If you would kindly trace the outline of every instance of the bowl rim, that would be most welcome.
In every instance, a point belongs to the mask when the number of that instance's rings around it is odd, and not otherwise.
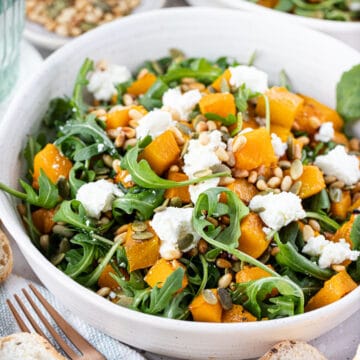
[[[304,25],[311,26],[319,30],[324,31],[332,31],[330,30],[340,31],[346,33],[352,33],[358,31],[360,34],[360,21],[354,22],[337,21],[335,20],[319,19],[298,15],[280,11],[262,6],[251,2],[246,0],[218,0],[219,4],[229,7],[234,8],[246,10],[258,13],[271,14],[278,17],[283,19],[287,19],[291,21],[295,20]]]
[[[94,292],[81,285],[50,263],[33,244],[20,223],[19,218],[13,217],[6,210],[8,203],[15,204],[7,195],[0,193],[0,218],[11,235],[13,229],[15,229],[14,237],[30,266],[33,261],[37,263],[37,267],[47,271],[50,277],[55,278],[58,284],[86,300],[89,305],[98,307],[100,311],[109,312],[114,316],[152,326],[156,318],[156,325],[159,329],[168,330],[178,330],[180,325],[182,331],[189,331],[215,334],[221,331],[245,330],[272,329],[295,324],[301,321],[306,322],[314,319],[314,315],[319,318],[328,316],[330,310],[334,312],[354,303],[360,296],[360,286],[344,297],[334,303],[313,311],[285,318],[275,319],[268,321],[262,321],[243,323],[207,323],[170,319],[138,312],[112,303],[98,295]],[[219,14],[219,10],[225,16],[235,16],[239,18],[252,18],[258,22],[274,23],[278,21],[268,16],[244,12],[235,12],[230,9],[208,8],[172,8],[156,10],[133,15],[110,23],[86,33],[61,48],[47,58],[39,70],[25,86],[21,89],[13,100],[3,120],[0,124],[0,144],[2,143],[1,138],[6,136],[6,128],[11,126],[12,118],[16,113],[17,108],[22,104],[24,98],[41,79],[44,75],[63,62],[67,58],[73,55],[77,47],[84,45],[90,40],[97,37],[108,29],[115,29],[119,26],[129,26],[140,21],[147,21],[156,18],[157,22],[163,16],[185,16],[189,13],[194,13],[202,16]],[[291,28],[296,28],[314,37],[333,42],[341,52],[341,48],[353,57],[360,57],[360,53],[342,42],[327,35],[297,24],[291,24]],[[354,306],[354,313],[358,308]]]

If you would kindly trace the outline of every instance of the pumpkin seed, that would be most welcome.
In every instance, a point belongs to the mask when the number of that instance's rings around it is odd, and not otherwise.
[[[281,160],[280,162],[279,160],[279,166],[283,169],[289,169],[291,165],[290,161],[285,160]]]
[[[209,169],[200,170],[194,173],[193,176],[198,178],[207,176],[212,174],[212,170],[208,168]]]
[[[133,231],[138,232],[143,232],[147,230],[147,224],[145,222],[141,221],[135,220],[131,225]]]
[[[190,247],[193,242],[194,238],[194,235],[189,233],[179,238],[177,242],[179,250],[184,251]]]
[[[218,302],[218,300],[215,294],[209,289],[205,289],[202,291],[202,295],[206,303],[207,303],[211,305],[216,305]]]
[[[241,261],[236,261],[232,264],[232,268],[231,269],[235,272],[239,272],[241,269]]]
[[[342,192],[340,188],[334,187],[330,187],[329,192],[329,196],[332,202],[333,202],[337,203],[341,201],[342,197]]]
[[[221,80],[220,89],[221,93],[225,93],[230,92],[230,89],[228,84],[225,78],[222,78]]]
[[[336,181],[329,186],[332,188],[337,188],[341,189],[344,188],[345,184],[343,181]]]
[[[133,234],[132,235],[132,239],[137,240],[143,241],[145,240],[149,240],[154,237],[154,235],[153,233],[148,231],[143,231],[145,232],[136,232]]]
[[[169,205],[173,207],[182,207],[183,204],[181,198],[179,197],[175,197],[170,199]]]
[[[67,238],[71,238],[73,235],[73,231],[65,226],[64,225],[56,224],[55,224],[52,229],[53,233],[63,236]]]
[[[221,288],[227,288],[230,284],[232,280],[232,274],[230,273],[226,273],[228,274],[224,274],[218,281],[218,287]]]
[[[187,126],[179,122],[176,122],[175,127],[179,129],[183,134],[187,135],[191,135],[191,129]]]
[[[181,155],[180,153],[180,158],[183,158],[184,156],[187,152],[189,145],[189,141],[190,140],[186,139],[184,144],[182,148]]]
[[[57,184],[59,192],[59,195],[64,199],[68,199],[70,195],[70,186],[68,180],[63,176],[61,176],[58,181]]]
[[[132,297],[127,296],[123,295],[120,295],[118,300],[117,303],[119,305],[126,307],[130,307],[132,305],[133,301],[134,298]]]
[[[293,180],[296,180],[300,178],[303,173],[303,166],[302,162],[298,159],[297,159],[291,164],[290,171],[290,175]]]
[[[110,155],[106,154],[105,153],[102,157],[102,159],[104,163],[107,167],[112,168],[113,160],[114,160]]]
[[[59,248],[59,252],[61,253],[65,253],[71,249],[71,245],[70,244],[69,239],[65,238],[62,238],[61,242],[60,240]]]
[[[333,176],[327,175],[329,176],[326,176],[325,175],[324,180],[326,184],[330,184],[336,181],[338,179],[334,176]]]
[[[302,186],[302,182],[300,181],[296,181],[291,187],[289,191],[295,194],[296,195],[298,195]]]
[[[165,210],[168,205],[170,201],[170,200],[168,197],[160,206],[154,209],[154,212],[160,212]]]
[[[219,298],[220,302],[221,305],[224,310],[229,310],[231,309],[233,305],[232,301],[231,296],[227,290],[223,288],[219,288],[218,291]]]
[[[51,263],[55,266],[56,266],[61,263],[64,258],[65,258],[65,254],[64,253],[60,253],[58,254],[53,257],[52,256]]]
[[[111,291],[112,290],[108,287],[104,287],[100,288],[97,292],[97,294],[101,296],[101,297],[105,297],[109,295]]]
[[[49,248],[49,245],[50,239],[49,235],[45,234],[47,235],[44,235],[40,236],[40,240],[39,238],[41,248],[45,250],[46,252]]]
[[[109,173],[110,171],[110,169],[106,167],[103,167],[95,169],[95,173],[98,175],[105,175]]]
[[[292,185],[292,180],[290,176],[288,175],[286,175],[283,179],[281,185],[281,190],[284,191],[289,191]]]
[[[231,175],[231,169],[227,166],[223,164],[216,164],[212,166],[211,165],[210,169],[213,174],[215,174],[225,172]]]
[[[295,145],[292,137],[289,136],[287,142],[287,148],[286,153],[287,157],[289,160],[293,160],[294,158],[295,148],[294,150]]]

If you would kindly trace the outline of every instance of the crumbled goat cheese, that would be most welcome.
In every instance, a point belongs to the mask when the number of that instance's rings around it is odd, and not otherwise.
[[[318,263],[320,268],[329,268],[333,264],[340,264],[347,260],[355,261],[360,255],[360,251],[352,251],[350,248],[350,244],[345,241],[345,239],[341,239],[337,242],[330,241],[325,239],[324,235],[318,235],[318,236],[310,238],[305,245],[302,250],[303,253],[312,256],[319,256]]]
[[[332,140],[334,136],[334,132],[333,123],[331,122],[326,122],[321,125],[317,134],[315,134],[315,137],[314,137],[316,141],[327,142],[331,141]]]
[[[113,201],[115,197],[120,197],[124,195],[119,188],[115,185],[103,179],[97,181],[84,184],[78,190],[76,196],[76,200],[80,201],[82,205],[83,205],[88,216],[99,219],[101,212],[111,210]]]
[[[278,194],[270,193],[263,195],[257,195],[250,201],[249,208],[255,212],[259,212],[259,215],[266,226],[276,231],[287,225],[291,222],[305,217],[306,215],[301,203],[301,199],[295,194],[288,192],[282,192]]]
[[[165,111],[159,110],[153,110],[148,113],[139,120],[138,124],[139,124],[136,128],[136,136],[138,139],[146,137],[149,134],[153,139],[160,135],[171,127],[175,125],[175,124],[170,113]]]
[[[194,179],[194,173],[202,170],[207,169],[214,165],[220,164],[221,162],[217,156],[215,152],[217,148],[221,147],[225,149],[226,145],[221,139],[221,132],[217,130],[208,133],[209,138],[209,142],[206,144],[202,144],[199,139],[193,139],[189,141],[188,150],[184,157],[184,165],[183,169],[185,173],[190,179]]]
[[[229,67],[230,72],[231,76],[229,83],[233,86],[237,88],[244,84],[249,89],[253,92],[264,93],[268,88],[268,75],[264,72],[252,66],[239,65],[235,67]]]
[[[343,146],[339,145],[332,150],[327,153],[329,154],[323,155],[317,156],[317,157],[314,163],[317,166],[328,176],[335,176],[338,180],[342,181],[347,185],[351,185],[359,181],[360,177],[359,162],[357,156],[348,154]]]
[[[276,156],[280,158],[281,157],[284,155],[287,149],[287,143],[283,143],[281,139],[274,133],[272,133],[271,136],[271,142]]]
[[[150,224],[158,236],[161,241],[160,252],[161,257],[167,260],[176,259],[181,257],[181,252],[178,246],[178,241],[188,234],[192,234],[193,239],[190,245],[181,251],[186,252],[197,246],[198,241],[200,240],[200,236],[195,231],[192,225],[192,218],[193,208],[185,208],[167,207],[164,211],[156,212]]]
[[[163,96],[162,100],[163,106],[175,110],[180,116],[181,120],[188,120],[188,116],[200,100],[201,98],[201,94],[199,90],[194,90],[188,91],[182,94],[180,88],[174,88],[166,91]]]
[[[100,69],[95,71],[91,74],[87,88],[89,92],[93,93],[96,100],[103,101],[109,101],[113,95],[117,93],[115,86],[117,84],[125,82],[131,79],[131,74],[129,70],[124,66],[110,64],[106,70],[102,71]]]
[[[201,193],[205,192],[207,189],[215,187],[219,184],[220,178],[212,178],[197,184],[191,185],[189,187],[189,191],[191,200],[194,204],[198,201],[197,200]]]

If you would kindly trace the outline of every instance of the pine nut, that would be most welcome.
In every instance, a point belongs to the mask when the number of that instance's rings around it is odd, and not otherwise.
[[[233,140],[232,145],[232,149],[234,153],[238,151],[245,146],[247,142],[247,138],[244,136],[243,135],[239,135]]]
[[[334,265],[331,265],[332,270],[336,271],[337,272],[343,271],[347,269],[346,268],[344,265],[336,264],[332,264]]]
[[[222,258],[218,258],[216,261],[216,265],[217,267],[225,269],[226,268],[231,268],[232,265],[231,262],[227,260]]]
[[[256,182],[256,186],[258,190],[263,191],[268,189],[266,182],[262,179],[260,179]]]
[[[205,121],[200,120],[195,127],[195,130],[197,133],[201,133],[208,130],[208,126],[205,122]]]
[[[137,121],[141,119],[144,115],[142,113],[135,109],[130,109],[128,113],[129,117],[133,120],[137,120]]]
[[[134,102],[134,101],[131,95],[129,94],[124,94],[123,97],[123,103],[127,106],[129,106],[133,104]]]
[[[232,281],[232,274],[228,273],[224,275],[218,280],[218,287],[221,288],[227,288],[230,284]]]
[[[218,147],[215,151],[215,153],[219,160],[223,162],[227,162],[229,160],[229,156],[225,149],[222,147]]]
[[[135,120],[130,120],[129,122],[129,126],[133,128],[137,128],[139,125],[139,124],[138,120],[137,120],[133,119]]]
[[[302,157],[302,153],[301,146],[299,144],[295,144],[294,149],[294,159],[301,159]]]
[[[321,228],[319,223],[315,220],[314,219],[310,219],[309,221],[309,225],[313,228],[314,231],[320,232]]]
[[[310,140],[309,138],[305,136],[300,136],[302,137],[297,138],[298,143],[299,142],[304,146],[309,144]]]
[[[175,165],[172,165],[169,170],[169,172],[176,172],[176,173],[180,171],[180,170],[179,166]]]
[[[309,120],[310,126],[314,129],[316,129],[320,127],[321,126],[321,122],[319,118],[315,116],[311,116]]]
[[[113,170],[117,173],[119,171],[121,162],[119,159],[115,159],[114,161],[113,159],[112,166]]]
[[[123,127],[122,130],[126,137],[126,138],[131,139],[129,138],[133,138],[136,136],[136,132],[135,129],[134,129],[130,127]]]
[[[117,235],[122,234],[122,233],[127,232],[128,228],[129,228],[129,224],[125,224],[121,226],[116,230],[115,234]]]
[[[216,123],[214,121],[210,120],[208,122],[207,120],[208,130],[211,131],[216,130],[217,128]]]
[[[281,179],[283,178],[283,172],[281,168],[280,167],[276,167],[273,172],[275,174],[273,175]]]
[[[123,128],[119,127],[115,129],[110,129],[106,131],[108,136],[110,137],[108,138],[114,139],[122,133],[122,129]]]
[[[249,176],[249,174],[248,170],[244,170],[236,169],[232,171],[234,177],[237,178],[245,178]]]
[[[342,189],[345,185],[346,184],[342,181],[337,181],[333,183],[329,186],[332,188],[337,188]]]
[[[290,175],[293,180],[296,180],[300,178],[303,173],[303,166],[301,161],[297,159],[291,164],[290,171]]]
[[[144,68],[140,70],[137,76],[137,79],[141,79],[142,78],[149,73],[148,69]]]
[[[271,178],[270,178],[267,183],[267,185],[271,188],[275,188],[279,186],[281,182],[281,179],[275,176]]]
[[[219,183],[220,186],[226,186],[236,181],[235,180],[235,179],[231,177],[227,176],[223,177],[221,177]]]
[[[325,176],[324,180],[326,184],[330,184],[336,181],[338,179],[334,176]]]
[[[248,182],[254,184],[257,180],[258,175],[256,171],[254,170],[252,171],[251,171],[248,178]]]
[[[185,139],[184,139],[183,135],[179,129],[175,127],[171,127],[169,130],[174,134],[177,144],[181,146],[182,145],[185,143]]]
[[[123,146],[124,149],[127,149],[127,147],[131,146],[131,147],[136,145],[137,141],[137,139],[135,138],[130,139],[126,140]]]
[[[305,224],[307,225],[304,225],[302,232],[305,243],[306,242],[312,237],[316,236],[315,235],[313,228],[309,225]]]
[[[111,291],[112,290],[108,287],[104,287],[100,289],[97,292],[97,294],[101,296],[101,297],[105,297],[109,295]]]
[[[118,147],[122,147],[125,141],[125,133],[123,132],[121,132],[116,138],[114,143],[115,147],[120,148]]]
[[[229,159],[225,162],[231,167],[235,166],[236,162],[235,157],[232,151],[228,151],[227,153],[229,157]]]
[[[201,132],[203,133],[200,133],[199,137],[199,141],[201,145],[207,145],[210,141],[210,139],[207,133],[205,132]]]

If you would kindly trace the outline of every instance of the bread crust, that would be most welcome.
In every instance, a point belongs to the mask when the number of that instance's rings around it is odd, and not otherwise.
[[[286,359],[297,360],[301,360],[305,359],[310,360],[327,360],[316,348],[306,343],[307,342],[288,340],[284,340],[274,345],[267,353],[262,356],[259,360],[282,360]]]
[[[19,342],[24,343],[29,342],[29,346],[34,346],[34,343],[37,343],[37,345],[42,347],[49,354],[49,358],[59,360],[66,360],[66,358],[59,354],[55,349],[46,339],[39,335],[35,333],[29,333],[24,332],[20,333],[15,333],[5,337],[0,338],[0,355],[7,355],[5,354],[1,354],[4,350],[3,348],[5,344],[9,342],[13,342],[18,344]]]
[[[13,256],[8,237],[5,234],[1,229],[0,231],[0,282],[4,281],[10,274],[12,270],[13,266]]]

